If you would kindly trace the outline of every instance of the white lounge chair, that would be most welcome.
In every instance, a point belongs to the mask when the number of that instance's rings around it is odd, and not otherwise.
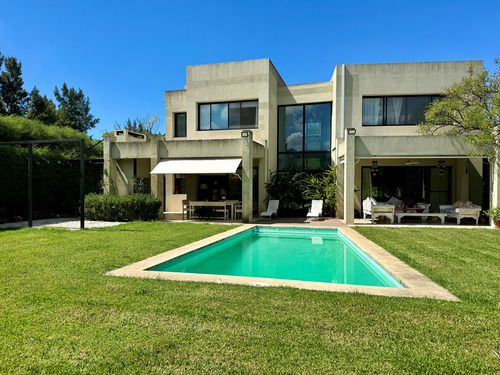
[[[323,200],[312,200],[311,208],[307,214],[307,218],[317,218],[322,214],[323,204]]]
[[[279,205],[279,200],[269,200],[268,205],[267,211],[262,212],[260,215],[261,218],[271,220],[273,214],[277,216]]]

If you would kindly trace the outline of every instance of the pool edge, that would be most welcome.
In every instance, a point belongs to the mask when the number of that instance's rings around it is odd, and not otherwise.
[[[336,229],[357,246],[406,288],[395,288],[351,285],[304,281],[265,278],[219,275],[195,274],[172,272],[146,271],[151,267],[215,242],[258,226],[267,227],[271,225],[253,224],[244,224],[244,225],[154,256],[108,272],[106,275],[158,279],[177,281],[189,281],[208,282],[260,286],[279,286],[322,291],[356,293],[394,297],[405,297],[430,298],[451,301],[459,301],[459,299],[442,287],[438,285],[421,273],[410,267],[400,260],[353,229],[348,227],[324,228],[325,229]],[[305,228],[302,226],[282,225],[288,227]]]

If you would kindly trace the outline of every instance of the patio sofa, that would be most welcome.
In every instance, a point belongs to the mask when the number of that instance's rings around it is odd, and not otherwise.
[[[461,219],[466,218],[470,218],[475,219],[477,225],[478,225],[479,217],[482,210],[480,206],[472,204],[472,202],[463,202],[459,201],[451,205],[439,205],[440,213],[447,213],[447,218],[456,219],[458,226],[460,223]]]

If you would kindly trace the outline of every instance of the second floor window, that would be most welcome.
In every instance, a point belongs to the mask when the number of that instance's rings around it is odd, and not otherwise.
[[[177,137],[186,137],[186,113],[175,113],[174,118],[174,136]]]
[[[243,101],[241,102],[215,103],[205,104],[199,104],[199,130],[216,130],[239,129],[258,128],[258,101]]]
[[[441,97],[437,95],[420,95],[418,96],[398,96],[376,97],[363,97],[362,102],[362,126],[405,125],[416,125],[425,120],[424,114],[429,104]]]

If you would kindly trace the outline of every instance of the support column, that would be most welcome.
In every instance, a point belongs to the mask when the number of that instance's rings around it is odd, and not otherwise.
[[[103,172],[104,186],[104,193],[109,194],[116,193],[116,187],[114,181],[116,181],[117,175],[117,160],[113,159],[111,153],[111,149],[112,143],[116,141],[116,137],[109,135],[104,137],[103,149],[104,157],[104,168]]]
[[[150,182],[151,188],[151,194],[153,195],[162,201],[162,204],[158,212],[158,219],[164,219],[163,208],[165,206],[164,197],[164,188],[163,179],[164,175],[158,174],[152,174]],[[159,148],[159,144],[163,136],[157,136],[153,135],[149,141],[150,147],[150,170],[153,170],[160,161],[161,160],[160,155]]]
[[[267,180],[268,173],[267,164],[265,158],[259,158],[258,161],[258,204],[257,206],[258,212],[262,212],[266,210],[264,202],[266,196],[266,192],[265,185],[268,181]]]
[[[344,168],[344,222],[349,225],[354,223],[354,193],[355,171],[355,134],[348,134],[347,128],[344,135],[345,143]]]
[[[253,208],[253,134],[251,130],[246,130],[241,133],[243,134],[247,133],[247,137],[242,137],[242,221],[245,223],[251,222],[253,218],[252,214]]]
[[[490,207],[488,208],[500,207],[500,150],[497,154],[496,160],[491,163],[491,173],[490,175],[491,181],[490,185],[491,185]],[[491,221],[491,226],[494,227],[493,219]]]

